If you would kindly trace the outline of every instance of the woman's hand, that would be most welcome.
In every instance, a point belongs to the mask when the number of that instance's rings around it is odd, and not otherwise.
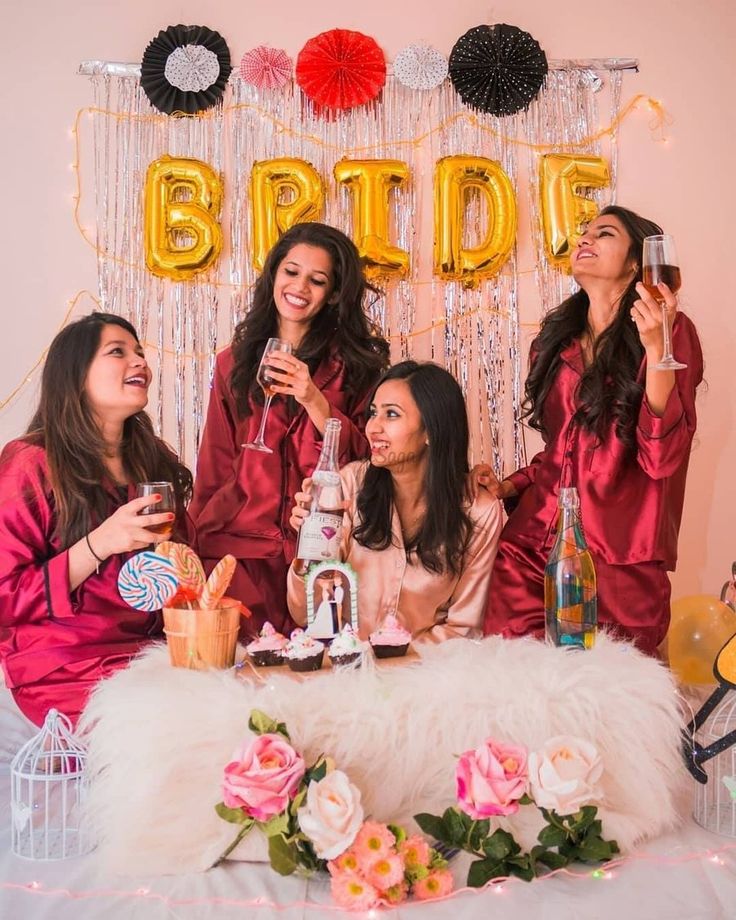
[[[273,388],[275,393],[293,397],[301,405],[306,406],[314,403],[322,394],[312,381],[308,366],[294,355],[283,352],[277,351],[269,353],[268,357],[269,375],[275,382]]]
[[[493,497],[500,499],[508,498],[517,493],[510,480],[499,481],[490,465],[486,463],[480,463],[473,467],[468,477],[467,490],[474,501],[481,487],[485,488]]]
[[[295,504],[292,509],[289,522],[294,531],[298,532],[309,513],[311,505],[312,477],[306,477],[302,483],[302,490],[295,495]]]
[[[143,549],[151,544],[170,539],[167,534],[156,534],[149,528],[174,521],[176,515],[171,512],[164,512],[142,515],[141,511],[148,506],[156,504],[160,499],[160,495],[150,495],[134,499],[121,506],[100,525],[89,534],[90,543],[97,557],[104,559],[115,554]]]
[[[649,293],[644,285],[640,282],[635,286],[639,297],[634,303],[631,310],[631,316],[636,326],[640,340],[647,354],[648,364],[659,362],[663,353],[664,343],[663,316],[662,305]],[[677,310],[677,298],[665,283],[660,283],[658,287],[663,297],[671,325]]]

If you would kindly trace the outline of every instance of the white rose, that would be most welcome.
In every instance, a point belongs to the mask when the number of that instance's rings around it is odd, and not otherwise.
[[[364,816],[359,789],[351,784],[346,774],[338,770],[334,770],[326,775],[322,780],[310,783],[307,789],[306,805],[298,810],[298,818],[301,829],[313,843],[317,856],[322,859],[334,859],[346,850],[353,842],[362,824]]]
[[[594,745],[574,736],[562,735],[550,739],[541,750],[530,754],[528,760],[528,768],[531,794],[538,806],[555,811],[561,815],[573,814],[586,805],[599,803],[601,792],[597,785],[603,771],[603,763]]]

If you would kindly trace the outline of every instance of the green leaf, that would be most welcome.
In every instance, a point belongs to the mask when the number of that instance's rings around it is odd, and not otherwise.
[[[541,863],[548,868],[552,870],[561,868],[568,864],[569,860],[566,856],[553,850],[549,850],[544,847],[536,846],[531,850],[531,856],[533,861]]]
[[[613,851],[609,842],[597,837],[586,839],[587,840],[577,847],[577,858],[583,861],[594,862],[606,861],[610,859],[615,851]]]
[[[284,736],[286,740],[290,740],[285,723],[281,723],[276,721],[260,710],[254,708],[250,714],[248,726],[251,731],[259,735],[266,734],[280,734]]]
[[[229,808],[221,802],[215,805],[215,810],[219,817],[230,823],[239,824],[244,824],[248,822],[253,823],[253,819],[241,808]]]
[[[298,809],[302,806],[303,802],[306,797],[307,791],[304,787],[294,798],[289,806],[289,810],[292,815],[296,816]]]
[[[590,827],[595,820],[598,810],[596,806],[583,806],[579,814],[580,814],[579,825],[584,828]]]
[[[480,888],[487,884],[487,882],[494,878],[507,875],[503,861],[487,858],[488,859],[477,860],[472,863],[469,869],[467,883],[468,887]]]
[[[259,825],[265,836],[272,837],[280,834],[284,835],[288,832],[289,826],[289,816],[286,811],[272,818],[266,822],[259,822]]]
[[[533,799],[529,795],[528,793],[524,793],[524,795],[518,800],[520,805],[524,805],[535,804]]]
[[[444,822],[442,818],[428,813],[422,813],[414,815],[414,819],[421,830],[429,836],[444,843],[449,843],[447,830]]]
[[[490,858],[501,861],[508,857],[520,852],[520,848],[511,834],[501,829],[497,829],[493,834],[484,841],[483,846],[484,853]]]
[[[327,774],[327,764],[326,760],[322,755],[318,760],[310,769],[306,771],[305,778],[305,782],[308,784],[312,782],[318,782],[324,778]]]
[[[567,836],[564,830],[553,826],[548,823],[539,833],[537,838],[542,845],[549,848],[558,847],[562,846],[567,841]]]
[[[528,857],[522,858],[514,858],[507,860],[508,873],[525,881],[532,881],[535,876],[535,872],[529,862]]]
[[[280,875],[285,876],[292,874],[297,867],[297,853],[296,846],[288,844],[282,835],[278,835],[269,838],[269,847],[268,845],[270,863],[273,869]]]
[[[490,822],[487,818],[475,822],[471,827],[469,837],[469,842],[470,848],[474,851],[479,851],[490,830]]]
[[[454,809],[447,809],[444,814],[443,819],[447,832],[447,841],[455,846],[463,847],[465,846],[471,821],[468,816],[464,815]]]
[[[404,841],[408,837],[405,830],[402,826],[391,824],[387,824],[388,828],[393,834],[396,839],[396,845],[397,845]]]

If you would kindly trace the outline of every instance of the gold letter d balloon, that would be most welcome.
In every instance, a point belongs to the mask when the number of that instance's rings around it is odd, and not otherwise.
[[[707,595],[695,595],[677,599],[671,605],[672,617],[668,634],[668,651],[670,667],[683,684],[715,684],[714,663],[719,652],[736,632],[736,613],[716,597]]]

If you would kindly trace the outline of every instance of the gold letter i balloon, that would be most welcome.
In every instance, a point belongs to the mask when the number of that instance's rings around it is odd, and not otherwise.
[[[606,161],[602,157],[561,154],[546,154],[541,157],[539,178],[541,214],[546,258],[551,265],[561,268],[567,273],[571,272],[570,256],[584,225],[596,216],[598,209],[595,202],[580,195],[581,188],[597,188],[606,186],[609,182],[609,173]]]
[[[466,287],[473,287],[483,278],[496,274],[508,258],[514,244],[517,220],[515,194],[511,181],[498,162],[480,157],[457,155],[442,158],[436,165],[434,192],[434,208],[435,214],[434,273],[444,280],[461,280]],[[487,215],[487,227],[480,243],[472,248],[463,247],[463,235],[469,192],[479,192],[485,202]]]
[[[284,232],[296,224],[320,219],[323,206],[324,192],[322,180],[314,167],[304,160],[293,158],[279,158],[254,163],[251,175],[251,194],[253,241],[253,266],[257,271],[261,271],[270,250]]]
[[[146,176],[144,210],[144,241],[147,267],[155,275],[177,281],[187,280],[210,267],[217,259],[222,249],[222,233],[218,221],[222,197],[222,180],[208,164],[196,159],[164,155],[150,164]]]
[[[389,202],[392,189],[402,187],[409,175],[408,165],[402,161],[389,159],[384,160],[341,160],[334,167],[335,180],[349,188],[353,195],[354,239],[361,256],[365,261],[366,274],[370,278],[401,278],[407,274],[409,266],[409,253],[391,244],[389,240]]]

